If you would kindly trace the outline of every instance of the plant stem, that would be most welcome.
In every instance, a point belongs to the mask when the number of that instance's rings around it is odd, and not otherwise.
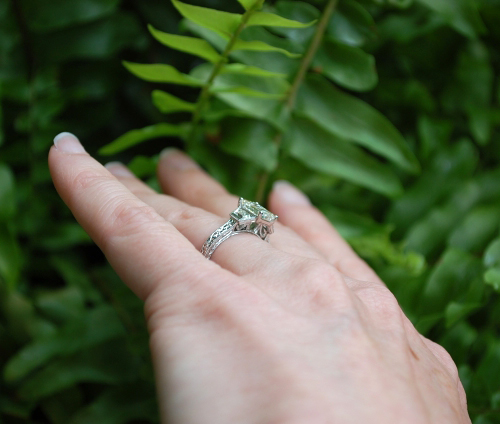
[[[338,0],[329,0],[323,12],[320,20],[317,26],[316,31],[304,56],[302,57],[300,65],[285,99],[285,113],[289,117],[294,108],[298,92],[301,85],[314,58],[323,38],[327,26],[331,16],[337,6]],[[260,177],[256,195],[256,199],[259,203],[263,202],[266,189],[270,175],[270,172],[263,172]],[[279,131],[273,139],[278,148],[279,153],[283,136],[283,132]]]
[[[221,54],[221,58],[215,65],[207,81],[203,87],[199,96],[191,121],[191,129],[188,138],[188,142],[193,142],[195,136],[196,128],[201,119],[201,114],[211,95],[210,90],[215,79],[219,74],[223,65],[228,61],[228,57],[231,52],[234,45],[247,23],[252,14],[260,7],[258,2],[251,8],[246,11],[243,15],[240,23],[228,42],[224,50]]]

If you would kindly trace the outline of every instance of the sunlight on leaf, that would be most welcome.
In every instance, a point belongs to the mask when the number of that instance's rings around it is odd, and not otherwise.
[[[242,15],[199,6],[191,5],[176,0],[172,0],[173,4],[179,12],[186,18],[197,24],[216,32],[226,38],[230,37],[234,32],[240,23]]]
[[[138,77],[147,81],[154,82],[178,84],[181,85],[195,86],[202,87],[203,82],[180,72],[174,67],[170,65],[160,64],[142,64],[127,62],[123,62],[124,66],[132,73]]]
[[[148,28],[151,33],[158,41],[167,46],[175,49],[181,51],[201,57],[211,62],[216,62],[222,58],[217,51],[206,41],[202,39],[180,35],[170,34],[160,31],[149,25]]]
[[[154,90],[152,93],[152,97],[154,105],[163,113],[169,113],[183,111],[194,111],[197,104],[187,102],[172,95],[166,92],[159,90]]]
[[[132,130],[124,134],[109,144],[103,147],[99,150],[99,154],[106,155],[111,155],[119,152],[143,142],[154,138],[161,137],[175,136],[182,137],[186,136],[189,126],[185,124],[173,124],[161,123],[136,130]]]
[[[232,51],[244,50],[248,51],[269,52],[276,52],[281,53],[291,58],[297,58],[301,56],[301,54],[295,53],[290,52],[284,49],[277,47],[275,47],[262,41],[246,41],[238,39],[234,44]]]
[[[275,14],[264,12],[257,12],[252,14],[247,23],[248,26],[254,26],[252,25],[261,26],[283,27],[288,28],[306,28],[314,25],[317,21],[315,20],[305,23],[285,18]]]

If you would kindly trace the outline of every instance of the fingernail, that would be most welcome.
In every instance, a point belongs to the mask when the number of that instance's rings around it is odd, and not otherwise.
[[[280,199],[283,203],[306,206],[311,204],[311,203],[307,196],[300,191],[290,183],[284,180],[277,180],[273,185],[273,189],[278,195]]]
[[[118,177],[133,177],[134,175],[127,167],[120,162],[110,162],[104,165],[107,170],[112,174]]]
[[[176,148],[168,147],[163,150],[160,154],[160,159],[166,162],[167,167],[177,170],[181,170],[181,171],[193,169],[200,169],[199,165],[186,155],[177,149]]]
[[[68,132],[63,132],[59,134],[54,138],[54,144],[56,148],[62,152],[67,153],[85,153],[85,150],[81,144],[76,136]]]

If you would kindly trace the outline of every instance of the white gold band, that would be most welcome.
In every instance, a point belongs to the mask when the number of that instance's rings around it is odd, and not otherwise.
[[[267,210],[257,203],[248,201],[240,197],[238,208],[230,214],[230,218],[227,222],[212,233],[205,242],[201,249],[201,253],[209,260],[217,247],[226,240],[235,235],[245,233],[249,233],[259,237],[263,240],[268,242],[269,235],[273,233],[273,225],[278,217]]]

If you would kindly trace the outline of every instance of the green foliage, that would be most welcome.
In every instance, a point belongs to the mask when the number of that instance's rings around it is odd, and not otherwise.
[[[337,2],[329,1],[323,14],[311,5],[300,2],[281,1],[261,12],[262,2],[244,3],[245,13],[238,14],[186,4],[175,0],[173,4],[201,38],[160,33],[150,27],[155,38],[172,48],[198,56],[212,63],[195,67],[189,75],[180,73],[172,65],[156,64],[124,64],[131,72],[144,80],[202,87],[194,107],[178,109],[179,99],[162,95],[166,102],[161,104],[156,93],[154,103],[164,114],[182,110],[192,112],[192,119],[184,123],[192,128],[183,138],[189,149],[202,142],[203,133],[215,129],[222,134],[221,144],[231,154],[250,161],[248,148],[237,149],[234,135],[229,143],[223,139],[229,132],[220,130],[226,125],[227,115],[242,115],[269,123],[275,130],[259,141],[259,150],[270,153],[279,151],[304,158],[303,164],[312,170],[331,174],[392,197],[400,193],[401,185],[387,164],[351,145],[356,143],[392,161],[403,169],[413,172],[419,169],[417,160],[399,132],[388,120],[360,99],[337,89],[327,79],[308,71],[311,69],[348,88],[363,91],[373,87],[377,80],[374,58],[361,49],[336,40],[327,34]],[[262,166],[258,196],[260,201],[271,175],[279,163],[272,158],[268,161],[253,161]],[[271,53],[281,53],[291,60],[284,61],[278,73],[273,65]],[[311,150],[304,146],[314,137],[306,135],[310,130],[321,138],[320,148]],[[366,10],[348,3],[346,10],[353,9],[358,12],[358,19],[353,25],[359,25],[359,16],[370,22]],[[306,38],[296,42],[297,34],[313,25],[317,25]],[[214,115],[212,104],[225,107],[225,113]],[[272,27],[284,38],[278,38],[269,30],[254,27]],[[239,51],[252,52],[251,56],[237,56]],[[353,164],[342,165],[347,156]],[[210,43],[222,52],[217,53]],[[151,131],[151,138],[157,135]]]
[[[230,190],[242,196],[262,200],[275,179],[287,179],[304,190],[364,258],[379,272],[419,330],[445,347],[457,362],[475,424],[500,422],[500,346],[497,340],[500,314],[500,94],[499,87],[500,3],[496,0],[378,0],[270,1],[257,0],[180,2],[85,0],[46,2],[39,0],[0,2],[0,324],[0,421],[8,423],[125,423],[158,421],[142,305],[121,283],[58,198],[50,181],[45,158],[54,134],[68,130],[78,135],[89,152],[115,155],[153,185],[157,154],[163,147],[180,144]],[[149,83],[143,83],[122,68],[121,61],[130,72]]]

